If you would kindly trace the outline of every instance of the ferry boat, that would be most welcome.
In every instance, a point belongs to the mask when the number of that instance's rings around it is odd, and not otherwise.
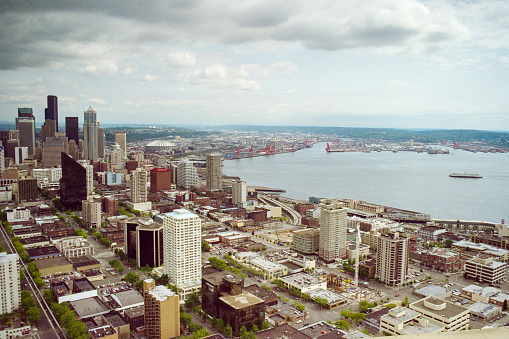
[[[466,178],[484,178],[480,175],[475,173],[453,173],[449,175],[449,177]]]

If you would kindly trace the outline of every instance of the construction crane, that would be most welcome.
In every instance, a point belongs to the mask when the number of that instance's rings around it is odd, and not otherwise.
[[[355,271],[354,286],[358,288],[359,282],[359,249],[361,240],[360,237],[360,233],[359,222],[356,223],[356,228],[357,232],[356,237],[355,257]]]

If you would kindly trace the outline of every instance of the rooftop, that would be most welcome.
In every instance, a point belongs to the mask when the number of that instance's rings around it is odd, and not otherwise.
[[[313,338],[303,333],[298,330],[287,324],[285,324],[266,330],[260,331],[255,334],[256,339],[310,339]]]
[[[169,297],[174,296],[176,296],[176,294],[165,286],[161,285],[158,285],[148,292],[149,294],[159,301],[166,301]],[[141,300],[143,303],[143,296],[142,298],[140,294]]]
[[[223,296],[219,298],[221,300],[232,307],[236,309],[240,309],[261,303],[263,303],[263,300],[259,298],[248,292],[243,292],[243,293],[236,295],[229,295]]]
[[[463,313],[468,311],[468,309],[445,300],[444,300],[430,296],[412,303],[409,307],[418,311],[422,310],[433,313],[437,316],[449,319],[453,318]]]
[[[501,307],[491,304],[485,303],[481,301],[478,302],[469,307],[469,310],[473,313],[478,314],[484,316],[488,315],[492,312],[497,310],[501,310]]]
[[[166,213],[161,214],[162,217],[168,217],[174,219],[181,219],[196,218],[200,218],[195,214],[185,209],[177,209],[172,212]]]
[[[102,314],[107,313],[109,310],[107,306],[97,297],[91,297],[93,298],[88,298],[74,301],[70,301],[70,304],[75,311],[78,317],[84,317]]]
[[[439,297],[444,295],[447,293],[447,289],[443,287],[432,284],[433,285],[428,285],[421,288],[417,290],[415,290],[415,293],[421,295],[426,296],[430,296]]]
[[[284,282],[301,287],[307,287],[322,284],[324,281],[317,278],[306,273],[301,272],[279,278]]]
[[[111,293],[111,298],[121,307],[125,307],[142,303],[144,302],[143,296],[137,291],[132,289],[127,290],[119,292],[112,294]]]

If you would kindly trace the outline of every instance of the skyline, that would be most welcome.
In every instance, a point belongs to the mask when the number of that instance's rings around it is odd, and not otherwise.
[[[410,0],[344,3],[332,1],[279,3],[264,1],[227,2],[219,1],[168,3],[164,1],[132,2],[111,1],[91,4],[74,1],[41,1],[29,4],[7,1],[0,4],[0,84],[1,120],[14,121],[18,107],[33,107],[38,127],[43,121],[47,95],[57,95],[61,122],[67,116],[78,116],[83,124],[83,112],[91,105],[101,123],[117,123],[119,113],[126,124],[203,125],[282,125],[403,128],[509,130],[509,104],[506,85],[509,81],[509,28],[504,23],[509,15],[509,3],[501,1],[418,1]]]

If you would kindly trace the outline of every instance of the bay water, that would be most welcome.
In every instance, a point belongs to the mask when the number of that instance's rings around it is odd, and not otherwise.
[[[432,219],[454,219],[499,222],[503,219],[509,220],[509,153],[474,153],[460,150],[450,149],[451,154],[433,154],[402,151],[396,152],[378,152],[364,153],[360,152],[326,153],[326,143],[319,143],[310,148],[296,152],[224,161],[223,173],[227,175],[238,176],[250,186],[264,186],[286,190],[283,196],[307,201],[310,196],[329,198],[342,198],[362,200],[366,202],[431,214]],[[479,173],[483,179],[453,178],[448,175],[457,172]]]

